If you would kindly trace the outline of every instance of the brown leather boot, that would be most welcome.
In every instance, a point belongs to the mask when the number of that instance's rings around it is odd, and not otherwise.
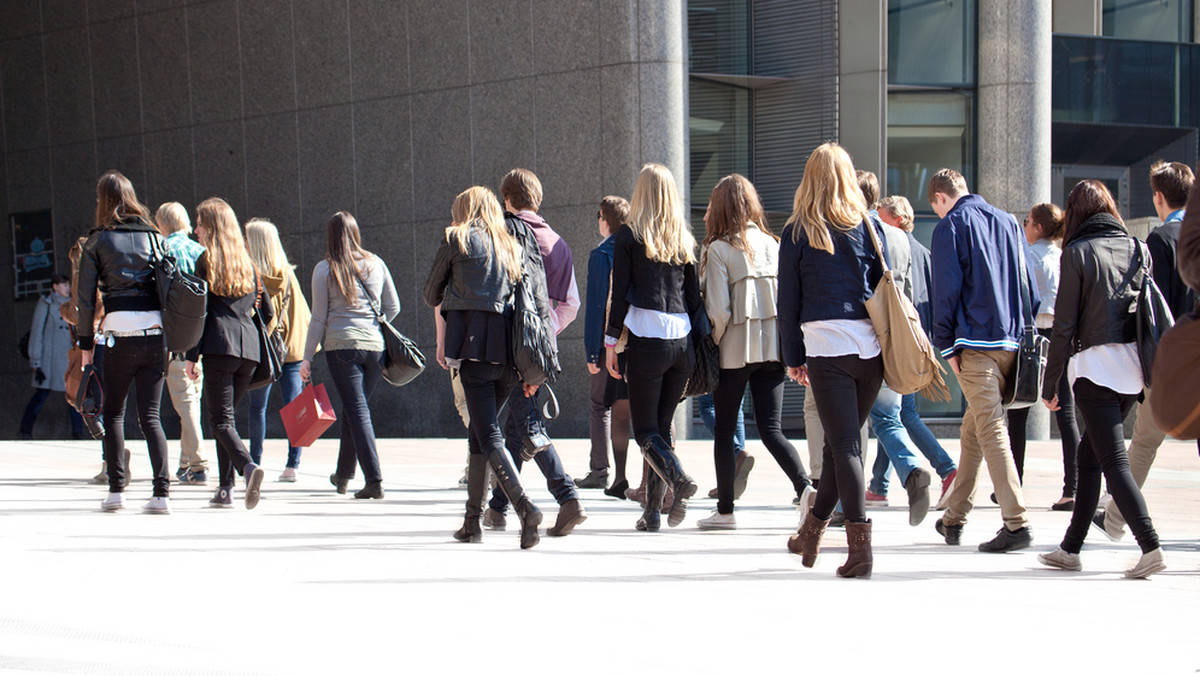
[[[814,566],[820,547],[820,542],[828,524],[828,519],[823,520],[816,518],[810,510],[806,515],[797,533],[790,537],[787,544],[789,551],[802,557],[801,563],[805,567],[810,568]]]
[[[873,565],[873,557],[871,541],[872,522],[868,521],[859,523],[847,521],[846,525],[849,554],[845,563],[837,569],[837,574],[842,577],[851,577],[870,578]]]
[[[588,515],[578,499],[572,499],[563,503],[560,507],[555,525],[547,530],[547,535],[555,537],[565,536],[571,533],[575,527],[586,520]]]

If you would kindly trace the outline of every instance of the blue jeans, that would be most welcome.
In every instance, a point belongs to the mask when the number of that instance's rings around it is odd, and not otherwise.
[[[37,417],[51,393],[49,388],[37,388],[26,406],[20,425],[20,431],[22,435],[31,435]],[[70,416],[73,438],[78,439],[83,438],[83,422],[81,416],[69,403],[67,407]]]
[[[382,376],[383,351],[349,350],[330,350],[325,353],[328,366],[341,400],[341,428],[339,452],[336,475],[343,480],[353,478],[355,474],[355,460],[361,466],[365,482],[382,481],[381,470],[376,448],[376,441],[368,401]]]
[[[930,463],[940,478],[944,479],[957,469],[956,464],[941,446],[936,437],[923,421],[916,409],[916,393],[901,396],[900,419],[911,441]],[[885,496],[889,483],[889,472],[891,463],[885,452],[877,455],[873,466],[872,491]]]
[[[902,397],[884,385],[880,389],[870,412],[870,420],[878,441],[879,451],[873,469],[880,465],[880,455],[888,458],[895,467],[898,476],[905,484],[911,472],[919,467],[915,448],[900,419],[901,403]],[[873,476],[868,489],[875,493],[886,494],[887,489],[886,484],[880,487]]]
[[[511,457],[515,470],[519,473],[524,464],[520,454],[524,442],[525,418],[541,417],[536,397],[525,397],[521,383],[518,382],[511,390],[506,403],[507,415],[503,425],[505,445]],[[534,461],[546,479],[548,489],[559,505],[571,500],[579,497],[573,480],[566,472],[552,444],[551,446],[535,455]],[[499,512],[504,513],[509,502],[499,486],[496,486],[488,506]]]
[[[248,392],[249,410],[249,428],[250,454],[255,464],[261,464],[266,428],[266,412],[272,384]],[[302,361],[284,363],[279,383],[281,389],[282,405],[286,405],[296,398],[304,388],[299,372]],[[302,448],[289,446],[286,468],[298,468]]]
[[[698,397],[699,411],[703,424],[710,434],[714,434],[715,418],[715,407],[713,393]],[[734,455],[744,453],[745,440],[744,409],[739,405],[737,416],[736,428],[734,436]]]

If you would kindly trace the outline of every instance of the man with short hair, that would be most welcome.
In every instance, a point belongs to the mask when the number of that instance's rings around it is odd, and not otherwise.
[[[195,369],[198,375],[194,380],[186,376],[183,355],[172,354],[169,361],[165,379],[172,404],[180,419],[181,430],[179,466],[176,475],[180,483],[202,485],[207,483],[207,463],[200,452],[204,440],[200,419],[203,382],[202,364],[197,363]],[[186,209],[179,202],[169,202],[161,205],[155,213],[155,221],[162,235],[166,253],[174,257],[178,266],[182,271],[190,274],[194,273],[196,261],[205,250],[203,246],[189,237],[192,228]]]
[[[1025,277],[1035,315],[1039,300],[1029,265],[1021,266],[1024,239],[1014,218],[968,191],[963,175],[951,169],[942,169],[931,178],[926,197],[940,218],[932,238],[933,283],[932,304],[933,330],[932,341],[957,375],[967,406],[961,426],[959,471],[947,501],[945,513],[935,527],[949,545],[960,545],[962,530],[972,506],[981,463],[986,463],[1000,506],[1004,524],[992,540],[979,544],[979,551],[1000,553],[1028,547],[1033,543],[1021,487],[1009,444],[1002,394],[1013,372],[1024,327],[1021,274]]]
[[[1177,320],[1196,306],[1196,294],[1181,280],[1177,262],[1177,249],[1188,196],[1194,182],[1194,174],[1188,165],[1178,162],[1166,162],[1160,160],[1152,165],[1149,176],[1155,210],[1162,223],[1151,232],[1145,240],[1153,258],[1150,262],[1152,275]],[[1157,423],[1150,407],[1150,388],[1146,387],[1138,407],[1133,432],[1128,451],[1130,471],[1139,489],[1143,486],[1159,448],[1167,436]],[[1111,499],[1093,516],[1093,522],[1110,540],[1119,541],[1125,534],[1125,521],[1115,503]]]
[[[517,168],[505,175],[500,185],[506,221],[510,230],[517,233],[528,232],[535,238],[542,257],[551,309],[549,320],[555,336],[576,318],[580,304],[571,251],[566,241],[560,237],[538,213],[543,195],[541,182],[532,171]],[[544,428],[544,422],[535,397],[526,397],[519,382],[510,394],[506,405],[508,413],[503,429],[507,448],[519,473],[523,462],[521,451],[528,444],[534,447],[534,459],[547,481],[548,488],[560,506],[556,524],[547,530],[549,536],[565,536],[586,519],[587,514],[579,500],[575,482],[566,472]],[[484,525],[495,530],[504,530],[508,500],[497,487],[483,517]],[[534,432],[541,442],[534,441]]]

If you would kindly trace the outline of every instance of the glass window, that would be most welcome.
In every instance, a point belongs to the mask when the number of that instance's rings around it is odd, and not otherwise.
[[[689,68],[690,72],[750,75],[750,40],[748,0],[692,0],[687,4],[689,51]]]
[[[941,168],[948,167],[961,171],[970,186],[973,173],[972,95],[964,92],[930,92],[916,93],[894,92],[888,94],[887,171],[886,185],[891,193],[906,196],[916,212],[927,212],[931,209],[926,198],[926,190],[930,177]]]
[[[1176,42],[1191,42],[1193,30],[1193,0],[1103,0],[1102,34],[1109,37]]]
[[[692,78],[689,84],[690,115],[689,124],[692,199],[702,211],[712,188],[721,177],[734,172],[750,176],[751,159],[750,142],[750,91],[745,88]]]
[[[976,0],[888,0],[888,80],[890,84],[955,86],[975,84],[976,42]]]

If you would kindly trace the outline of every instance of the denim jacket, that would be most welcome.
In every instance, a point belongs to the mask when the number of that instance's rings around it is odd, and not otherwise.
[[[584,338],[587,362],[599,365],[601,354],[604,350],[604,335],[607,305],[613,261],[614,239],[611,234],[591,251],[588,262]]]

